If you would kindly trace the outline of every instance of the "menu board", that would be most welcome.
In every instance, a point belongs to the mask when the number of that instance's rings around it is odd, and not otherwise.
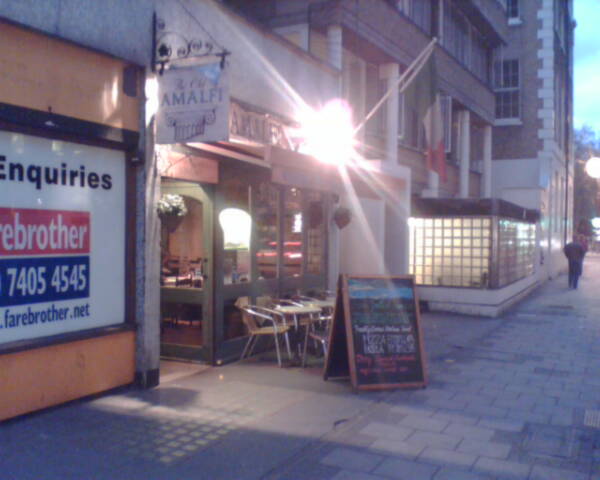
[[[390,277],[386,276],[341,276],[332,328],[330,332],[329,350],[325,368],[325,378],[336,376],[350,375],[354,389],[380,389],[404,387],[420,387],[426,384],[426,373],[424,353],[417,298],[415,292],[413,276]]]

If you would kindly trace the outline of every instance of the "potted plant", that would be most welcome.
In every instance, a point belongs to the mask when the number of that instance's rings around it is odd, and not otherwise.
[[[348,225],[352,218],[352,213],[348,207],[340,206],[335,209],[333,216],[333,220],[337,226],[341,229]]]
[[[184,218],[188,211],[183,196],[176,194],[164,194],[158,202],[157,205],[157,210],[160,220],[170,233],[174,232]]]

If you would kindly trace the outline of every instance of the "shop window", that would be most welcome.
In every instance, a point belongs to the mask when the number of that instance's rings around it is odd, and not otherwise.
[[[532,274],[534,270],[535,248],[535,225],[508,219],[499,219],[498,224],[498,266],[499,286],[507,285]]]
[[[490,218],[455,218],[433,219],[413,218],[410,224],[411,233],[410,258],[410,273],[415,275],[417,284],[428,285],[478,288],[488,288],[490,279],[489,271],[491,260],[491,228],[492,224]]]
[[[225,260],[224,271],[224,283],[227,284],[246,282],[250,280],[250,248],[251,218],[247,211],[235,208],[228,208],[221,211],[219,215],[219,222],[223,231],[224,241],[224,256]]]
[[[219,212],[219,223],[223,231],[223,281],[225,285],[249,282],[251,277],[250,266],[250,242],[251,220],[249,213],[249,188],[248,184],[238,179],[230,179],[222,183],[222,191],[225,208]]]
[[[182,200],[186,208],[186,215],[169,218],[164,218],[161,222],[161,285],[168,287],[191,288],[201,288],[203,280],[202,273],[204,256],[203,239],[203,206],[201,202],[191,197],[174,195]]]
[[[325,222],[323,194],[316,192],[311,192],[306,194],[307,198],[307,223],[306,227],[307,231],[307,244],[306,253],[307,257],[306,266],[306,274],[318,275],[323,274],[325,257]]]
[[[255,198],[254,216],[257,242],[256,255],[256,260],[259,279],[277,278],[278,232],[277,209],[279,194],[278,190],[272,185],[265,182],[259,185]]]
[[[304,221],[302,196],[302,192],[296,188],[289,188],[285,190],[284,217],[284,234],[283,257],[283,275],[288,277],[293,276],[299,276],[302,274],[303,244],[303,237]]]

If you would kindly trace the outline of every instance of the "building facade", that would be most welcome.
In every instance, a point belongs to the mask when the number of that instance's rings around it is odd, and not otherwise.
[[[512,0],[507,2],[508,43],[497,52],[494,62],[494,88],[496,96],[496,118],[494,130],[493,157],[494,195],[540,211],[541,216],[538,235],[540,280],[555,277],[564,267],[562,247],[572,234],[573,188],[573,174],[574,168],[572,115],[573,111],[573,1],[532,1]]]
[[[421,298],[434,309],[495,316],[563,267],[560,250],[572,228],[572,2],[480,0],[259,0],[193,0],[97,2],[80,9],[62,9],[58,0],[39,5],[7,0],[0,5],[0,28],[9,41],[0,56],[5,66],[0,84],[0,342],[1,390],[13,392],[0,400],[0,420],[132,382],[148,388],[159,383],[161,355],[218,365],[238,358],[248,337],[235,302],[336,288],[338,274],[414,274]],[[397,84],[422,51],[432,45],[442,117],[446,174],[427,168],[425,134],[414,99]],[[351,107],[357,162],[332,164],[306,147],[305,112],[317,112],[341,98]]]
[[[351,104],[357,125],[435,36],[436,46],[437,84],[442,107],[447,179],[428,169],[424,158],[425,138],[412,101],[406,93],[392,94],[359,134],[364,157],[373,163],[410,172],[410,203],[398,203],[394,211],[377,214],[372,204],[356,206],[366,212],[371,222],[353,227],[367,229],[360,234],[341,239],[341,269],[346,272],[364,271],[365,266],[351,254],[366,237],[381,252],[380,263],[369,258],[369,267],[396,274],[396,266],[415,275],[422,297],[432,308],[495,316],[530,291],[541,281],[556,275],[565,265],[560,250],[570,220],[568,159],[569,112],[572,95],[568,78],[572,16],[566,3],[549,0],[545,2],[488,1],[466,2],[419,0],[340,2],[259,1],[232,1],[226,2],[306,50],[327,61],[341,71],[341,93]],[[397,228],[388,220],[403,209],[404,216],[397,217],[400,226],[412,216],[421,227]],[[516,204],[519,208],[495,208],[505,201]],[[563,151],[553,135],[563,135]],[[395,251],[397,264],[385,253]]]

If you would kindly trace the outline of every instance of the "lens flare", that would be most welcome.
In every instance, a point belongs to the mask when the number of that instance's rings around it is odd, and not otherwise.
[[[307,111],[300,115],[301,130],[300,135],[304,141],[299,148],[301,152],[312,156],[325,163],[340,165],[347,165],[355,154],[355,148],[354,129],[352,123],[351,109],[346,102],[340,99],[329,101],[318,111],[313,110]]]

